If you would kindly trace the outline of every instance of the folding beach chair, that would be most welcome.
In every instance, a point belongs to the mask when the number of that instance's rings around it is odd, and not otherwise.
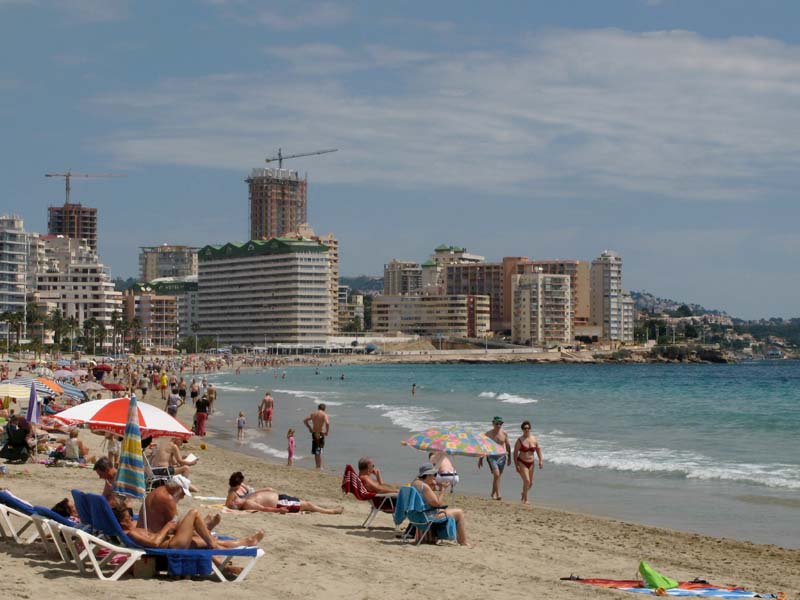
[[[60,525],[52,521],[50,525],[51,529],[56,525],[73,559],[82,575],[90,575],[94,573],[101,580],[117,581],[130,569],[135,562],[145,555],[145,550],[119,546],[81,529],[65,525]]]
[[[419,545],[428,535],[432,535],[435,539],[456,540],[456,526],[455,521],[452,517],[444,516],[438,516],[442,511],[444,507],[429,507],[424,501],[418,490],[411,486],[405,486],[400,489],[393,521],[398,525],[408,518],[409,525],[402,537],[405,542],[413,532],[416,536],[416,544]]]
[[[18,498],[6,490],[0,490],[0,539],[11,539],[20,544],[29,544],[40,538],[31,515],[34,513],[32,505]]]
[[[149,556],[166,557],[169,574],[179,576],[214,575],[222,582],[228,581],[223,572],[228,563],[235,557],[251,558],[234,581],[238,582],[244,580],[257,561],[264,556],[264,550],[254,546],[246,546],[230,549],[182,549],[148,548],[140,546],[124,532],[105,498],[95,494],[84,494],[92,515],[92,524],[96,531],[119,543],[119,547],[138,550]],[[222,557],[222,565],[217,565],[211,558]],[[75,534],[81,538],[80,532]]]
[[[369,514],[362,524],[362,527],[368,528],[376,516],[382,512],[384,513],[393,514],[395,507],[395,502],[398,496],[398,493],[386,493],[380,494],[368,491],[352,465],[347,464],[343,475],[341,487],[344,494],[350,493],[354,495],[358,500],[370,502],[371,505]]]

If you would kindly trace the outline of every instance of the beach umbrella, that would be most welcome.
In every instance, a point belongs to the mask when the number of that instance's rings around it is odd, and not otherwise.
[[[478,457],[490,455],[501,455],[506,453],[505,448],[481,433],[476,433],[471,430],[455,428],[451,429],[432,428],[415,435],[401,442],[401,444],[420,450],[428,452],[444,452],[448,454]]]
[[[38,424],[40,419],[40,408],[35,384],[31,383],[29,394],[29,402],[26,415],[26,420],[30,423]]]
[[[105,431],[120,435],[124,435],[130,403],[130,398],[118,398],[114,399],[94,400],[67,409],[55,415],[54,418],[70,426],[82,424],[87,424],[92,431]],[[173,417],[157,407],[144,403],[136,403],[140,433],[144,437],[175,437],[183,439],[187,439],[194,434]]]
[[[112,371],[112,367],[111,366],[104,363],[95,366],[92,368],[96,371],[110,372]]]
[[[21,399],[28,398],[30,394],[30,388],[19,384],[9,383],[0,383],[0,398],[9,397],[13,399]]]
[[[56,393],[59,394],[63,393],[63,387],[58,383],[50,379],[42,377],[37,377],[36,380],[47,387],[51,389]]]
[[[61,359],[57,361],[56,360],[56,364],[60,366],[70,366],[71,364],[71,360]]]
[[[105,388],[100,384],[96,382],[90,382],[92,381],[83,383],[78,386],[81,389],[85,391],[96,391],[105,390]]]
[[[140,499],[144,497],[146,488],[139,422],[138,404],[134,396],[129,402],[128,411],[120,454],[118,468],[113,490],[115,494],[127,496]]]
[[[74,376],[77,377],[82,377],[88,375],[88,371],[87,371],[83,369],[77,369],[73,371]]]
[[[40,376],[47,377],[52,377],[54,374],[52,370],[46,367],[40,367],[36,369],[35,368],[34,373]]]
[[[50,376],[56,379],[74,379],[76,376],[74,372],[66,369],[61,369],[50,373]],[[40,374],[43,375],[45,374]]]
[[[38,379],[29,377],[15,377],[14,379],[1,382],[4,383],[10,383],[24,386],[29,390],[31,384],[33,383],[36,387],[38,393],[47,396],[57,396],[60,392],[48,385],[47,385]]]
[[[102,383],[102,387],[113,392],[126,391],[126,389],[123,385],[116,383]]]
[[[63,394],[71,398],[78,400],[82,402],[88,400],[86,393],[77,387],[73,385],[68,383],[63,382],[60,384],[63,389]]]

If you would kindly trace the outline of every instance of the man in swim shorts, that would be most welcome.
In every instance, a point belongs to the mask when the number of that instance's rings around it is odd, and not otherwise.
[[[321,469],[322,465],[322,454],[325,443],[325,439],[328,435],[330,430],[330,423],[328,415],[326,413],[326,404],[320,403],[317,410],[304,419],[303,423],[308,429],[312,436],[312,453],[315,458],[315,465],[317,469]]]
[[[493,477],[491,498],[501,501],[500,486],[500,480],[505,467],[511,460],[511,449],[507,433],[503,429],[503,419],[499,416],[495,416],[492,421],[492,429],[485,433],[486,436],[505,448],[506,454],[490,456],[486,457],[490,469]],[[483,457],[479,457],[478,468],[481,469],[483,462]]]

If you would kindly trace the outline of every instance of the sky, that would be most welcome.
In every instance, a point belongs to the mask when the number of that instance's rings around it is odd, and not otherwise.
[[[173,243],[199,246],[245,240],[249,233],[246,176],[281,148],[286,155],[336,147],[337,152],[285,162],[309,178],[309,221],[318,234],[334,233],[340,241],[342,275],[379,274],[391,258],[424,261],[440,243],[459,245],[492,261],[507,256],[590,260],[610,248],[624,259],[624,287],[716,308],[742,318],[797,317],[800,288],[797,191],[800,175],[800,4],[794,0],[661,0],[362,2],[219,0],[0,0],[0,211],[22,215],[28,231],[46,232],[47,206],[64,203],[63,180],[43,178],[46,172],[119,173],[125,178],[73,179],[72,201],[99,208],[99,254],[115,276],[136,276],[139,246]]]

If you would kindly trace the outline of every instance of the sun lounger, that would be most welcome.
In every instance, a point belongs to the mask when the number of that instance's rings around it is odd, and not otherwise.
[[[119,546],[78,528],[65,525],[57,525],[58,529],[64,540],[81,574],[85,575],[94,573],[99,579],[116,581],[130,569],[136,561],[146,554],[144,550],[127,547]],[[54,522],[50,525],[53,529]]]
[[[234,581],[243,581],[257,561],[264,556],[264,551],[257,547],[252,546],[229,549],[182,549],[146,548],[139,545],[124,532],[104,497],[94,494],[84,494],[91,513],[91,518],[94,529],[125,548],[140,550],[150,556],[163,557],[167,559],[169,574],[180,576],[209,575],[213,574],[222,582],[228,581],[224,574],[224,569],[234,557],[246,557],[250,559]],[[211,559],[215,557],[222,557],[222,564],[218,565]]]
[[[47,550],[50,551],[50,543],[54,546],[57,554],[65,562],[74,564],[74,559],[60,530],[61,525],[77,528],[84,528],[84,526],[77,524],[48,508],[41,506],[33,506],[33,513],[31,516],[39,534],[45,545]]]
[[[351,493],[359,500],[370,502],[370,512],[365,520],[362,524],[362,527],[368,528],[376,516],[382,512],[390,514],[394,513],[395,502],[398,496],[398,493],[386,493],[380,494],[368,491],[352,465],[346,465],[342,481],[341,487],[344,494]]]
[[[0,539],[11,539],[20,544],[29,544],[40,538],[31,515],[34,513],[32,505],[18,498],[6,490],[0,490]]]

